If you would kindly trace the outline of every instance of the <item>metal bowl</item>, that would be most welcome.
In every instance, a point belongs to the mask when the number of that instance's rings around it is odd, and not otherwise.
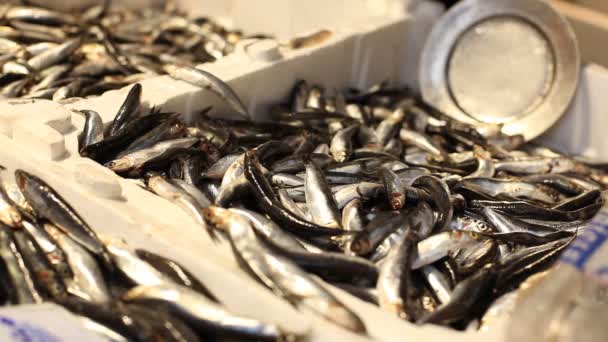
[[[434,28],[425,45],[420,66],[420,85],[423,98],[451,117],[472,124],[481,122],[501,124],[503,133],[511,135],[522,134],[527,141],[538,136],[554,124],[567,109],[577,89],[580,70],[580,57],[576,38],[567,21],[548,4],[538,0],[465,0],[450,9]]]

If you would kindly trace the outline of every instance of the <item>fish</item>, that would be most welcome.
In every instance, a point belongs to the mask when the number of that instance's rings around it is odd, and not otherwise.
[[[142,90],[141,84],[137,83],[132,86],[123,103],[119,108],[118,112],[110,125],[108,129],[108,135],[112,136],[125,127],[137,114],[138,109],[139,109]]]
[[[398,175],[390,169],[383,166],[380,170],[380,176],[383,182],[390,207],[394,210],[400,210],[405,204],[406,199],[405,192],[405,187],[402,182]]]
[[[44,229],[53,239],[66,256],[68,264],[70,268],[72,276],[63,278],[67,292],[88,302],[101,303],[105,303],[109,301],[111,296],[101,269],[92,254],[57,227],[48,223],[44,223]]]
[[[433,235],[419,242],[417,246],[417,252],[412,263],[412,269],[417,269],[430,264],[441,259],[451,253],[472,245],[483,239],[483,237],[474,232],[468,232],[452,230]]]
[[[27,60],[27,64],[35,71],[39,71],[56,64],[61,62],[65,59],[80,47],[83,41],[81,37],[70,39],[63,43],[53,48],[49,49],[44,52],[37,55]]]
[[[206,215],[212,222],[227,233],[234,253],[246,266],[248,270],[254,274],[260,282],[271,289],[277,294],[289,301],[296,307],[309,310],[340,326],[353,332],[365,335],[366,331],[365,325],[358,316],[344,305],[320,284],[294,263],[288,259],[271,251],[258,240],[250,223],[224,209],[216,208],[206,208]]]
[[[201,209],[202,209],[194,198],[181,188],[172,184],[162,176],[154,174],[151,174],[147,179],[146,183],[149,189],[158,195],[174,203],[190,216],[193,220],[195,222],[207,231],[212,240],[218,240],[212,229],[208,227],[202,213]]]
[[[244,119],[248,120],[252,119],[245,105],[236,93],[231,87],[216,76],[204,70],[186,66],[179,66],[172,64],[168,64],[164,66],[164,70],[172,77],[211,91],[215,93],[227,102],[236,112],[240,116]]]
[[[335,199],[321,170],[312,160],[305,160],[306,177],[305,178],[305,194],[307,206],[312,218],[313,222],[324,227],[341,229],[341,217]]]
[[[113,136],[107,137],[100,141],[86,146],[79,152],[81,156],[92,159],[98,162],[106,162],[113,159],[118,154],[118,150],[130,145],[142,134],[146,133],[170,118],[172,116],[168,113],[151,113],[151,114],[137,118],[128,125]]]
[[[195,291],[183,286],[175,286],[158,285],[154,286],[138,286],[131,289],[122,296],[122,300],[131,303],[140,303],[163,304],[167,306],[175,316],[183,318],[192,326],[209,331],[220,336],[226,336],[250,338],[265,340],[279,340],[285,336],[289,336],[289,332],[284,332],[276,325],[232,314],[221,306]]]
[[[471,311],[479,301],[483,299],[492,288],[497,275],[491,264],[488,264],[473,275],[464,280],[455,287],[449,301],[443,304],[434,311],[427,314],[420,318],[417,322],[419,324],[433,323],[437,324],[442,323],[453,323],[471,316]]]
[[[49,220],[88,251],[104,260],[107,267],[112,268],[108,254],[95,231],[90,227],[63,197],[44,181],[40,178],[23,170],[15,170],[15,177],[18,185],[26,199],[32,206],[37,216],[45,218]]]
[[[177,149],[185,149],[190,147],[199,142],[199,138],[181,138],[179,139],[167,140],[158,143],[148,148],[141,149],[123,156],[117,159],[112,160],[106,163],[105,166],[117,173],[139,174],[141,170],[145,170],[146,163],[148,163],[156,158],[159,158],[165,154]]]
[[[298,234],[312,236],[333,236],[342,234],[341,230],[333,228],[324,227],[300,218],[284,208],[273,192],[272,187],[260,170],[255,151],[248,151],[245,155],[244,161],[245,171],[245,176],[250,184],[252,191],[258,202],[265,212],[274,220],[283,225],[285,229],[297,235]]]
[[[142,249],[135,249],[135,254],[141,259],[149,264],[166,277],[170,278],[175,283],[192,289],[204,295],[215,302],[219,303],[219,301],[211,291],[206,287],[189,271],[184,267],[175,261],[164,257],[153,252]]]
[[[90,110],[82,110],[78,112],[80,112],[83,116],[84,114],[85,122],[82,132],[78,135],[78,147],[79,151],[80,151],[87,146],[97,143],[103,139],[103,122],[100,116],[97,112]]]
[[[2,281],[9,287],[4,289],[8,298],[8,302],[15,304],[31,304],[42,303],[44,299],[43,295],[35,285],[34,274],[27,267],[24,260],[17,247],[10,227],[0,224],[0,257],[2,260],[2,269],[10,278]]]
[[[394,314],[401,318],[412,321],[416,321],[420,315],[417,302],[421,295],[414,284],[414,279],[411,268],[415,254],[415,251],[418,238],[414,230],[409,227],[393,249],[389,252],[381,266],[377,287],[379,302],[381,308]]]
[[[105,243],[106,247],[119,271],[136,286],[153,286],[158,285],[173,284],[173,280],[160,272],[143,260],[138,257],[136,253],[123,242],[119,241],[109,241]]]
[[[24,230],[17,230],[13,232],[13,239],[26,266],[30,270],[35,285],[45,297],[43,298],[62,298],[68,295],[66,289],[61,279],[56,273],[44,255],[40,251],[34,242]]]
[[[353,125],[342,129],[335,134],[332,139],[330,145],[330,152],[335,161],[339,162],[343,162],[347,160],[350,156],[352,152],[352,136],[357,133],[358,125]]]

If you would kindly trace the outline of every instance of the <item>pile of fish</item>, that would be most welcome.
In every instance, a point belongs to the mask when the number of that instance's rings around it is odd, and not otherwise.
[[[143,8],[108,11],[110,1],[101,1],[100,4],[78,13],[65,13],[46,8],[30,6],[0,5],[0,95],[6,98],[40,98],[58,100],[75,97],[99,95],[108,90],[120,88],[151,76],[165,73],[163,67],[167,62],[183,65],[193,65],[214,61],[232,52],[236,43],[244,37],[240,31],[230,30],[205,17],[188,18],[169,0],[163,8]]]
[[[15,170],[15,183],[3,182],[0,192],[0,299],[4,305],[52,302],[61,305],[83,320],[84,326],[112,341],[168,341],[185,342],[224,338],[249,338],[257,340],[279,340],[296,337],[275,325],[229,313],[213,294],[189,271],[173,260],[143,249],[132,249],[124,243],[113,239],[101,239],[62,196],[40,178],[23,170]]]
[[[80,155],[94,160],[184,209],[216,243],[228,242],[240,264],[252,277],[298,309],[311,311],[350,331],[365,335],[364,317],[359,317],[326,289],[329,283],[410,322],[439,324],[461,329],[477,326],[499,297],[519,287],[528,276],[547,269],[602,206],[607,174],[600,167],[524,141],[521,136],[504,136],[497,125],[481,124],[475,127],[452,120],[415,96],[410,90],[381,84],[368,90],[325,91],[321,86],[297,82],[288,101],[272,109],[273,121],[257,122],[246,119],[217,119],[209,116],[210,107],[186,120],[179,114],[139,107],[140,85],[133,86],[113,122],[104,127],[97,112],[83,111],[88,120],[80,137]],[[225,99],[234,112],[249,117],[236,93],[221,80],[199,69],[174,67],[172,76],[214,91]]]

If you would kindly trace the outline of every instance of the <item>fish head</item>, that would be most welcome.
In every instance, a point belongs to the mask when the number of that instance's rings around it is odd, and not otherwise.
[[[19,169],[15,171],[15,179],[18,186],[22,191],[25,189],[27,182],[30,177],[30,174],[25,171]]]
[[[364,255],[370,252],[372,248],[371,243],[366,232],[355,237],[350,244],[350,250],[357,255]]]
[[[406,198],[404,193],[391,193],[389,197],[389,201],[392,209],[395,210],[400,210],[405,204],[405,202]]]
[[[110,161],[105,164],[105,166],[115,172],[119,173],[128,171],[134,166],[132,160],[129,158],[124,157],[124,158],[117,159]]]
[[[206,221],[219,228],[222,229],[225,227],[229,219],[233,214],[229,210],[219,207],[214,206],[210,206],[202,209],[203,216]]]

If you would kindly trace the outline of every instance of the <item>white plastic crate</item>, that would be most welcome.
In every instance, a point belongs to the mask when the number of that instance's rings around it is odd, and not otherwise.
[[[104,236],[126,239],[132,247],[143,247],[175,259],[191,270],[234,312],[298,329],[312,329],[312,341],[353,341],[366,339],[347,332],[309,313],[297,311],[257,283],[238,268],[227,245],[217,245],[211,242],[203,230],[175,205],[142,189],[94,162],[79,156],[77,152],[77,136],[83,125],[83,118],[68,109],[93,109],[100,113],[105,123],[111,121],[129,89],[126,88],[64,106],[48,101],[13,101],[0,104],[0,143],[4,147],[0,155],[0,163],[11,172],[16,168],[23,168],[44,178],[65,197],[94,229]],[[226,81],[234,88],[257,118],[264,118],[268,105],[284,99],[297,79],[303,79],[329,87],[366,87],[384,80],[416,86],[418,56],[425,38],[433,24],[442,12],[441,6],[431,2],[421,1],[406,7],[403,1],[381,1],[387,10],[365,16],[360,12],[350,14],[353,21],[330,27],[335,31],[331,39],[317,46],[294,51],[279,50],[267,42],[240,45],[237,52],[215,63],[200,66]],[[338,297],[364,320],[372,339],[384,341],[400,341],[406,339],[416,341],[502,341],[504,322],[499,322],[487,332],[458,332],[435,326],[415,326],[332,287]],[[541,139],[562,150],[600,155],[601,134],[572,134],[590,119],[599,121],[604,108],[599,91],[608,84],[608,74],[598,66],[585,67],[579,93],[571,109],[559,125]],[[157,106],[187,114],[212,104],[216,113],[221,113],[226,107],[215,95],[167,76],[162,76],[143,81],[142,101],[147,107]],[[288,37],[326,27],[321,19],[312,23],[299,23],[295,26],[278,28],[277,36]],[[232,0],[217,8],[217,14],[226,16],[244,11],[241,18],[245,22],[249,2]],[[286,16],[276,20],[286,20],[300,8],[286,6],[272,13],[284,11]],[[314,9],[322,13],[322,2],[308,1]],[[260,11],[267,13],[263,6],[277,1],[260,1]],[[370,2],[379,1],[357,1],[357,6]],[[295,6],[296,1],[284,1]]]

